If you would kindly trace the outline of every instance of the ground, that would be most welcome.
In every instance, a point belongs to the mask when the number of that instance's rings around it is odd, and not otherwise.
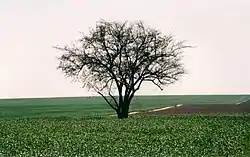
[[[166,109],[157,111],[152,111],[150,110],[134,114],[137,115],[153,115],[157,116],[162,115],[195,115],[199,114],[204,115],[215,115],[228,114],[232,115],[239,114],[250,114],[250,100],[249,102],[242,104],[237,104],[239,105],[233,104],[209,104],[191,105],[187,104],[187,105],[174,106],[171,108]]]
[[[91,116],[98,115],[105,116],[110,115],[115,113],[105,102],[101,97],[68,97],[63,98],[32,98],[16,99],[0,99],[0,118],[13,117],[27,117],[33,116],[37,117],[52,116],[67,116],[71,117],[80,116]],[[224,104],[241,104],[245,101],[250,99],[250,95],[154,95],[150,96],[135,96],[130,107],[130,112],[139,112],[156,108],[160,108],[180,104],[189,105],[187,104],[195,105]]]
[[[139,116],[133,117],[133,116],[125,120],[118,120],[117,118],[85,117],[80,118],[58,117],[17,118],[5,119],[0,119],[0,156],[7,157],[28,157],[32,156],[53,157],[87,157],[89,156],[96,157],[100,156],[105,157],[111,157],[115,156],[126,157],[132,156],[141,157],[147,157],[152,156],[156,157],[177,156],[181,157],[192,156],[227,157],[225,156],[242,157],[250,157],[250,117],[244,116],[151,116],[144,117]]]
[[[131,115],[128,119],[122,120],[107,115],[115,114],[104,102],[100,97],[88,98],[54,98],[32,99],[7,99],[0,100],[0,156],[21,156],[25,157],[34,156],[119,156],[180,156],[210,156],[208,157],[228,156],[245,157],[250,155],[250,95],[216,95],[200,96],[194,95],[192,96],[145,96],[135,97],[131,106],[131,113],[140,112]],[[159,115],[168,115],[166,116],[157,116]]]

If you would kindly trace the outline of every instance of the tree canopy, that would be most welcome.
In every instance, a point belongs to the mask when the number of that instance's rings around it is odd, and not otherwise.
[[[184,41],[176,41],[172,35],[163,35],[160,31],[146,26],[142,21],[130,22],[111,22],[103,20],[97,21],[96,28],[90,29],[88,34],[81,33],[81,37],[73,44],[69,46],[67,45],[62,47],[58,46],[54,47],[64,53],[58,58],[60,62],[58,67],[66,76],[82,83],[83,87],[87,87],[94,90],[103,97],[110,106],[113,109],[117,112],[118,118],[127,118],[131,101],[136,93],[140,88],[143,82],[150,82],[162,90],[164,86],[175,83],[186,71],[181,61],[183,56],[184,49],[189,47],[184,44]]]

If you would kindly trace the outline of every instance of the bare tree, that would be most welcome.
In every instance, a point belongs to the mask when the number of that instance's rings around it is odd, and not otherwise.
[[[71,77],[76,81],[80,81],[84,86],[94,90],[104,98],[111,108],[115,110],[119,118],[127,118],[131,101],[133,99],[135,92],[139,90],[143,82],[150,82],[158,87],[162,90],[164,86],[171,84],[178,80],[182,75],[186,73],[182,63],[181,62],[183,49],[189,47],[189,46],[184,45],[184,41],[175,41],[172,35],[166,36],[159,31],[144,25],[144,23],[140,21],[130,23],[126,22],[122,23],[118,22],[112,22],[101,20],[96,23],[96,28],[90,30],[88,35],[81,34],[81,38],[71,45],[73,46],[53,47],[64,52],[59,58],[60,63],[58,67],[67,77]],[[116,93],[111,92],[116,90]]]

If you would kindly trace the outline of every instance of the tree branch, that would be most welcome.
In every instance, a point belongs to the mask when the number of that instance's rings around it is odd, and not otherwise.
[[[102,93],[98,91],[97,93],[101,95],[105,101],[109,104],[110,107],[116,111],[119,110],[113,106],[108,100]]]
[[[111,82],[108,94],[109,94],[109,95],[113,100],[117,108],[119,107],[119,105],[117,101],[113,95],[111,94],[111,90],[113,82]]]

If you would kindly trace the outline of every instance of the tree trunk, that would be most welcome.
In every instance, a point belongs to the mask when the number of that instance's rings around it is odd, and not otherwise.
[[[117,112],[118,119],[121,119],[128,118],[129,106],[129,104],[125,103],[121,104],[120,105],[120,106]]]

